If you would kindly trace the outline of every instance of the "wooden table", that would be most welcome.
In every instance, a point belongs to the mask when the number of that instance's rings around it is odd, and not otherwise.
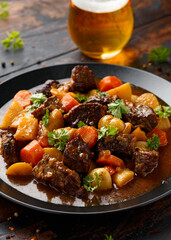
[[[16,51],[11,50],[7,51],[1,46],[0,49],[0,63],[5,61],[6,65],[5,69],[0,66],[0,82],[5,80],[31,70],[60,63],[83,62],[100,62],[131,66],[145,69],[171,81],[171,60],[165,63],[159,65],[155,64],[148,64],[148,54],[150,50],[159,46],[167,47],[171,49],[171,0],[132,0],[135,19],[135,25],[134,32],[130,41],[121,53],[112,59],[101,61],[91,59],[83,55],[70,39],[67,28],[67,19],[69,0],[10,0],[10,15],[8,20],[0,20],[0,39],[4,39],[6,31],[16,30],[20,31],[24,41],[24,49]],[[46,214],[22,207],[1,197],[0,198],[0,240],[7,239],[32,239],[49,240],[53,239],[66,240],[85,240],[92,239],[101,240],[105,239],[104,234],[112,235],[115,240],[167,240],[171,239],[171,195],[162,200],[144,207],[115,214],[108,214],[99,216],[63,216]],[[14,61],[14,65],[11,65],[11,61]]]

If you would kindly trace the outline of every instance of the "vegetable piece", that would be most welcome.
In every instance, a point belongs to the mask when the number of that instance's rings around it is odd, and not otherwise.
[[[112,179],[113,181],[119,188],[122,187],[132,180],[134,179],[134,172],[127,168],[125,169],[124,169],[118,172],[112,176]]]
[[[135,143],[135,147],[137,147],[147,149],[148,148],[147,143],[147,141],[138,141]]]
[[[125,127],[125,123],[120,119],[112,116],[113,115],[106,115],[104,116],[100,119],[100,120],[98,124],[98,128],[100,129],[104,127],[110,128],[108,127],[110,127],[114,128],[118,130],[117,133],[120,132],[122,132],[123,131]]]
[[[168,141],[167,142],[167,137],[166,132],[163,131],[159,129],[156,128],[152,130],[148,135],[149,138],[153,138],[154,134],[155,135],[159,137],[159,146],[163,146],[167,145]]]
[[[134,104],[138,97],[137,95],[132,95],[131,98],[131,102]]]
[[[79,102],[72,97],[68,92],[61,100],[62,106],[65,112],[67,112],[75,106],[80,104],[79,103]]]
[[[99,89],[101,92],[111,90],[109,89],[113,89],[122,85],[122,83],[120,79],[114,76],[107,76],[103,78],[99,83]]]
[[[23,109],[23,108],[20,103],[16,102],[18,101],[13,100],[7,112],[6,113],[0,126],[1,129],[7,129],[11,124],[13,120]]]
[[[129,101],[131,101],[132,91],[130,83],[126,83],[120,86],[115,88],[108,91],[107,90],[107,94],[109,94],[111,96],[116,95],[121,99],[125,99]]]
[[[22,162],[18,162],[13,164],[7,169],[6,174],[10,176],[25,176],[32,175],[32,166],[28,163]]]
[[[116,101],[109,104],[108,105],[109,112],[115,117],[120,118],[122,118],[122,114],[129,113],[130,111],[131,110],[127,107],[122,99],[120,99],[116,100]]]
[[[158,150],[159,144],[159,140],[160,140],[158,136],[157,135],[153,135],[152,138],[147,139],[147,146],[152,149],[157,150]]]
[[[25,109],[27,109],[27,111],[31,112],[35,110],[37,108],[41,106],[41,104],[48,98],[42,93],[34,93],[36,94],[32,94],[30,97],[30,99],[33,104],[29,106]]]
[[[1,1],[0,4],[0,18],[3,19],[7,19],[9,15],[9,6],[10,6],[7,2]]]
[[[23,111],[22,111],[13,119],[11,124],[10,127],[15,128],[17,128],[20,122],[23,117],[30,118],[34,116],[32,115],[31,114],[31,113],[24,109]]]
[[[92,96],[96,94],[97,94],[97,89],[94,89],[90,90],[87,94],[88,97]]]
[[[51,94],[56,96],[57,98],[61,100],[66,94],[65,92],[58,90],[60,89],[52,88],[51,90]]]
[[[105,235],[105,240],[114,240],[112,236],[110,235],[105,234],[104,237]]]
[[[61,128],[59,133],[59,131],[48,132],[48,140],[50,145],[56,147],[58,150],[63,151],[65,148],[70,137],[69,132],[63,128]]]
[[[161,118],[166,118],[170,116],[171,116],[171,107],[167,106],[160,106],[162,105],[158,106],[158,107],[154,109],[155,113]]]
[[[158,122],[158,125],[156,127],[157,129],[164,130],[169,129],[171,126],[169,118],[160,118]]]
[[[135,136],[137,141],[146,141],[147,139],[147,137],[144,131],[141,130],[140,127],[137,127],[131,134]]]
[[[136,99],[135,103],[135,107],[137,107],[139,105],[146,105],[152,108],[153,109],[154,109],[159,106],[159,103],[156,97],[151,93],[145,93],[143,94]]]
[[[149,56],[148,54],[148,59],[153,62],[167,62],[167,57],[170,55],[171,51],[171,50],[167,48],[163,48],[163,46],[159,46],[158,48],[154,49],[151,50]]]
[[[82,128],[83,126],[87,126],[83,121],[79,121],[78,124],[78,128]]]
[[[10,32],[12,33],[7,33],[7,38],[1,41],[2,45],[7,48],[11,48],[11,47],[15,50],[22,48],[23,48],[24,44],[24,43],[21,37],[20,36],[20,32],[14,31]]]
[[[132,129],[132,124],[128,122],[126,122],[125,125],[125,127],[123,131],[121,132],[124,134],[130,134]]]
[[[79,102],[81,103],[85,103],[83,104],[87,103],[88,98],[84,95],[80,94],[77,93],[74,98]]]
[[[34,140],[32,139],[36,138],[38,130],[38,121],[37,119],[33,117],[29,118],[23,117],[20,122],[18,126],[17,130],[14,136],[15,139],[21,141],[25,141]]]
[[[55,129],[63,128],[64,126],[64,121],[61,111],[57,109],[55,109],[50,113],[48,126],[45,128],[49,131],[53,131]]]
[[[108,171],[111,176],[116,173],[116,168],[115,168],[111,166],[105,166],[104,168]]]
[[[17,92],[14,97],[14,100],[21,104],[22,107],[24,108],[30,105],[31,104],[31,100],[30,99],[31,93],[27,90],[22,90],[18,92]]]
[[[124,164],[123,160],[113,155],[110,154],[112,153],[108,150],[104,151],[102,151],[99,155],[98,159],[96,161],[97,164],[105,166],[106,165],[111,165],[109,166],[124,168]]]
[[[45,114],[42,118],[42,121],[45,127],[47,127],[49,123],[50,118],[49,111],[47,108]]]
[[[108,126],[105,126],[99,129],[98,132],[98,139],[99,141],[102,137],[107,136],[113,136],[117,134],[118,134],[118,129],[114,127],[109,126],[111,125],[106,125]]]
[[[40,145],[37,140],[34,140],[32,141],[23,148],[21,149],[20,154],[22,161],[29,163],[34,167],[43,157],[44,151],[43,149]]]
[[[48,137],[46,136],[41,136],[37,138],[37,140],[43,149],[44,148],[49,147],[50,146],[48,141]]]
[[[83,126],[83,127],[78,129],[77,131],[76,129],[75,136],[76,138],[79,134],[82,137],[83,141],[88,143],[89,148],[93,147],[96,143],[98,138],[98,131],[93,127],[87,126]]]
[[[83,179],[84,188],[88,191],[92,192],[96,189],[101,185],[101,182],[99,178],[97,173],[95,172],[93,175],[93,176],[89,174],[89,175],[84,178]],[[96,184],[93,184],[95,186],[92,186],[92,183],[94,182],[95,180]]]
[[[50,156],[51,157],[56,159],[56,160],[61,162],[62,160],[62,152],[57,149],[58,148],[52,147],[53,148],[48,147],[50,148],[44,148],[44,152]]]

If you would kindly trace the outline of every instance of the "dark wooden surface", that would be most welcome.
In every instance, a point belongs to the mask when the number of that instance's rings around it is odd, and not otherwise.
[[[67,25],[67,20],[69,0],[10,0],[10,15],[8,20],[0,20],[0,39],[5,38],[5,32],[13,30],[20,31],[24,41],[24,49],[16,51],[10,50],[7,51],[0,45],[0,62],[6,62],[6,68],[0,67],[0,82],[18,75],[24,72],[43,67],[61,63],[76,62],[100,62],[124,65],[140,68],[158,75],[170,81],[171,81],[171,58],[168,63],[148,65],[148,54],[151,49],[160,46],[171,48],[171,0],[132,0],[134,12],[135,22],[134,32],[130,41],[121,53],[117,56],[111,59],[100,61],[91,59],[83,55],[71,40],[68,34]],[[144,207],[119,213],[94,216],[59,216],[42,213],[17,205],[1,197],[0,198],[0,240],[7,239],[32,239],[49,240],[53,239],[62,240],[101,240],[105,239],[104,234],[112,235],[115,240],[167,240],[171,239],[171,195],[162,200]],[[14,60],[14,67],[9,63]]]

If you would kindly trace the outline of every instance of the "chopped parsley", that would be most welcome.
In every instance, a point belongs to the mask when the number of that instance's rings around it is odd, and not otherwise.
[[[153,135],[152,140],[151,138],[147,139],[147,146],[152,149],[157,150],[158,150],[160,138],[156,135]]]
[[[49,111],[50,110],[46,109],[46,113],[45,114],[42,118],[43,123],[45,127],[47,127],[49,123],[50,118]]]
[[[0,4],[0,18],[3,19],[7,19],[9,15],[9,4],[7,2],[1,1]]]
[[[110,235],[105,234],[104,237],[105,235],[105,240],[114,240],[112,236]]]
[[[21,37],[20,36],[20,32],[16,31],[12,31],[11,33],[7,33],[7,38],[3,40],[1,40],[1,44],[2,43],[4,47],[8,48],[12,48],[11,47],[15,50],[22,48],[23,48],[24,44],[24,43]]]
[[[116,100],[116,101],[109,104],[108,105],[109,112],[115,117],[120,118],[122,118],[122,114],[129,113],[130,111],[131,110],[127,107],[122,99],[120,99]]]
[[[102,137],[107,136],[112,136],[117,134],[118,133],[118,129],[114,127],[109,126],[111,125],[106,125],[108,126],[105,126],[99,129],[98,132],[98,139],[99,141]]]
[[[41,104],[48,98],[42,93],[35,93],[37,94],[32,94],[30,97],[30,99],[33,104],[29,106],[25,109],[27,109],[27,111],[31,112],[35,110],[37,108],[41,106]]]
[[[101,96],[106,96],[109,95],[105,92],[101,92],[97,90],[96,92]]]
[[[78,128],[83,128],[81,127],[86,126],[88,125],[83,122],[84,121],[79,121],[77,125],[78,125]]]
[[[74,98],[79,102],[81,103],[85,103],[83,104],[87,103],[88,98],[84,95],[82,95],[78,93],[77,93]]]
[[[149,56],[148,54],[148,59],[153,62],[167,62],[167,57],[170,55],[171,51],[171,50],[167,48],[163,48],[162,46],[159,47],[151,50]]]
[[[96,171],[94,174],[95,178],[91,175],[89,175],[84,178],[83,179],[84,188],[88,191],[92,192],[100,186],[101,186],[101,180],[100,180],[98,175]],[[98,184],[93,187],[92,186],[92,182],[95,180],[99,181],[98,182]]]
[[[170,116],[171,116],[171,107],[169,106],[160,106],[162,105],[158,106],[158,107],[154,109],[155,113],[161,118],[166,118]]]
[[[61,127],[60,132],[54,131],[52,132],[48,132],[47,137],[48,135],[48,139],[49,145],[56,147],[58,150],[63,151],[65,148],[70,137],[69,132],[63,128],[62,129]]]

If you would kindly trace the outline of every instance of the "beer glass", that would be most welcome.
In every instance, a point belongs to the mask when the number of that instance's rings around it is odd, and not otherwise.
[[[70,5],[68,24],[68,27],[71,38],[84,54],[92,58],[100,59],[104,59],[112,57],[119,53],[126,44],[130,38],[133,30],[133,15],[130,0],[71,0]]]

